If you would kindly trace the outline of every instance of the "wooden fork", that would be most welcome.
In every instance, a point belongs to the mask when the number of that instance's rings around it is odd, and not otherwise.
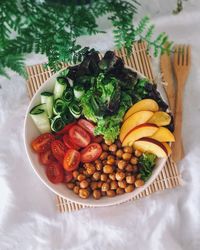
[[[175,46],[174,59],[174,63],[173,61],[175,75],[177,80],[176,102],[175,109],[175,129],[174,133],[176,141],[173,146],[172,156],[174,161],[177,163],[181,160],[181,152],[182,152],[181,148],[182,128],[182,118],[183,98],[184,88],[189,72],[191,64],[191,49],[189,45],[177,45]]]

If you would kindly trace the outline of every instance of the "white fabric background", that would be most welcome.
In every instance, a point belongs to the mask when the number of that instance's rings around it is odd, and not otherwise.
[[[192,47],[192,66],[191,73],[186,86],[184,100],[184,114],[183,129],[186,158],[179,164],[185,183],[183,187],[154,194],[149,197],[130,203],[110,208],[87,209],[72,213],[59,214],[56,210],[55,203],[55,195],[48,190],[40,181],[33,172],[26,158],[23,143],[23,124],[25,111],[29,102],[25,85],[25,80],[11,72],[11,81],[0,77],[0,210],[0,249],[35,250],[46,249],[50,250],[65,249],[81,250],[108,249],[136,249],[141,250],[145,249],[162,250],[195,250],[200,249],[200,169],[199,165],[200,159],[200,131],[199,127],[200,119],[200,55],[199,51],[200,37],[199,33],[200,19],[200,1],[194,0],[185,3],[185,10],[177,16],[170,15],[175,1],[149,1],[143,0],[145,8],[142,13],[151,14],[158,31],[166,31],[176,43],[190,43]],[[113,47],[112,38],[110,30],[107,35],[90,38],[85,38],[83,42],[101,50]],[[32,55],[27,58],[27,63],[31,64],[44,61],[45,57]],[[101,25],[106,25],[103,19]]]

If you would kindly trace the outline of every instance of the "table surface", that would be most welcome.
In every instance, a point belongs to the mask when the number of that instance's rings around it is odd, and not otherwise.
[[[200,119],[200,55],[199,51],[200,37],[199,29],[200,19],[200,1],[191,0],[185,3],[185,10],[177,16],[172,15],[171,11],[174,1],[152,0],[151,6],[147,0],[143,0],[145,8],[141,14],[148,14],[152,16],[158,32],[166,31],[176,43],[188,43],[192,45],[192,66],[190,75],[186,85],[184,99],[183,130],[184,142],[186,155],[183,161],[179,163],[184,180],[183,186],[173,190],[166,190],[135,202],[121,205],[113,208],[85,209],[78,212],[61,214],[57,212],[55,204],[55,195],[46,188],[34,174],[25,155],[23,140],[23,123],[26,109],[29,102],[24,79],[12,72],[10,80],[0,77],[0,130],[1,134],[0,145],[0,192],[1,196],[0,209],[0,250],[13,249],[79,249],[83,250],[106,249],[148,249],[159,250],[166,249],[177,250],[186,249],[195,250],[200,249],[200,169],[199,165],[200,159],[200,131],[199,127]],[[112,33],[108,26],[108,34],[94,37],[86,37],[80,41],[97,49],[104,51],[113,47]],[[44,56],[28,55],[26,64],[33,64],[42,62],[46,60]],[[108,25],[103,19],[101,25]]]

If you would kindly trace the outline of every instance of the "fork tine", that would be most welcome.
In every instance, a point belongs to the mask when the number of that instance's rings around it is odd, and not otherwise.
[[[183,58],[184,56],[183,61],[183,65],[187,65],[188,57],[188,46],[184,45],[183,48]]]
[[[174,63],[177,64],[178,64],[178,45],[175,45],[174,48]]]
[[[189,44],[187,47],[187,65],[190,65],[191,63],[191,47]]]

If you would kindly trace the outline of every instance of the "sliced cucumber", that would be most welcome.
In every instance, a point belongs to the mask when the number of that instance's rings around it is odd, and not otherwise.
[[[49,118],[51,118],[53,114],[53,104],[54,98],[53,93],[47,92],[42,92],[41,95],[41,101],[42,105],[44,102],[46,105],[47,113]]]
[[[69,105],[69,109],[71,113],[75,118],[79,118],[81,116],[81,112],[82,112],[81,108],[78,102],[75,101],[73,102]]]
[[[58,115],[59,116],[55,116],[51,121],[51,127],[52,131],[57,132],[61,130],[64,126],[65,124],[60,116]]]
[[[58,76],[60,77],[57,77],[54,89],[54,99],[57,99],[62,97],[63,93],[65,90],[67,86],[69,86],[68,80],[64,77]]]
[[[73,91],[71,87],[68,87],[64,92],[62,97],[64,101],[68,104],[71,103],[74,98],[74,96]]]
[[[50,124],[46,110],[46,104],[40,104],[32,108],[30,112],[29,112],[36,126],[41,133],[43,133],[50,132],[51,130]]]
[[[83,87],[79,86],[75,86],[74,89],[74,94],[75,98],[79,99],[84,95],[85,91]]]
[[[54,114],[58,115],[59,114],[63,112],[64,112],[64,111],[66,107],[66,102],[63,100],[59,98],[57,99],[56,99],[53,106],[53,110]]]
[[[68,108],[66,108],[64,112],[60,114],[61,117],[64,123],[66,124],[70,123],[74,121],[74,116],[73,116]]]

